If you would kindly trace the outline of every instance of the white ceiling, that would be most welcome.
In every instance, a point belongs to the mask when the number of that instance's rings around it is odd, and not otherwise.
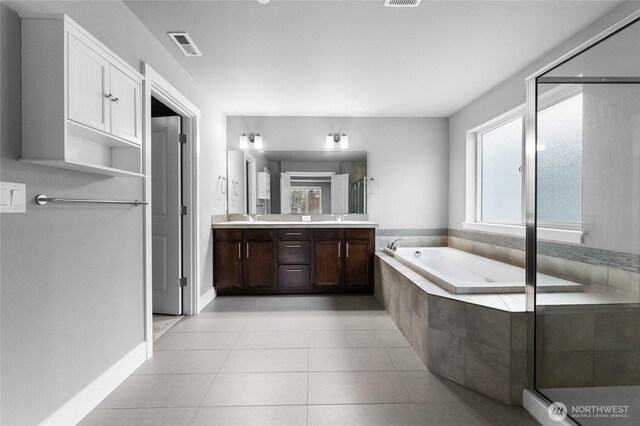
[[[237,1],[125,1],[127,5],[203,87],[227,115],[315,116],[432,117],[449,116],[482,94],[605,14],[621,2],[613,1],[425,1],[417,8],[383,8],[383,0],[338,1],[274,0],[264,6],[253,0]],[[167,35],[167,31],[187,31],[203,53],[203,57],[184,57]]]

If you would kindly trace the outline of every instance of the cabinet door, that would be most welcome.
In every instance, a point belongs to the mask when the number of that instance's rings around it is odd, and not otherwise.
[[[274,286],[274,241],[246,241],[245,266],[245,288],[270,288]]]
[[[110,119],[109,78],[110,67],[109,62],[91,48],[72,35],[68,34],[68,118],[72,120],[98,130],[106,132],[110,132]]]
[[[316,241],[314,247],[314,285],[321,287],[339,286],[341,281],[340,277],[341,267],[341,244],[340,240],[328,240],[326,241]]]
[[[367,240],[348,240],[345,244],[345,286],[366,286],[370,284],[370,242]]]
[[[242,288],[242,264],[241,241],[218,241],[215,245],[215,287],[223,289],[232,288]]]
[[[141,120],[141,84],[132,79],[119,69],[111,65],[110,72],[110,92],[114,98],[111,101],[111,133],[116,136],[137,144],[141,144],[141,133],[142,129]]]

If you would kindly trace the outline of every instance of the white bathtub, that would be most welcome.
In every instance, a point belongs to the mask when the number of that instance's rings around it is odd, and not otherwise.
[[[394,252],[384,248],[385,253],[390,254],[400,261],[423,275],[430,280],[451,293],[465,294],[480,293],[525,293],[525,269],[448,247],[437,247],[411,248],[401,247]],[[538,289],[547,292],[578,292],[583,291],[582,285],[547,275],[538,274]]]

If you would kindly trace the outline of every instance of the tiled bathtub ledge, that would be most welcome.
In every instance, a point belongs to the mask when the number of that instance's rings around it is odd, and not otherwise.
[[[405,336],[429,370],[434,373],[507,404],[521,404],[526,378],[526,337],[529,314],[525,312],[524,295],[455,295],[447,292],[398,261],[383,253],[377,253],[375,260],[375,296]]]

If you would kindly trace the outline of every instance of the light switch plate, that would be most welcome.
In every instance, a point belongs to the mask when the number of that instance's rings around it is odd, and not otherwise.
[[[0,213],[26,213],[26,185],[21,183],[5,182],[0,182]]]

